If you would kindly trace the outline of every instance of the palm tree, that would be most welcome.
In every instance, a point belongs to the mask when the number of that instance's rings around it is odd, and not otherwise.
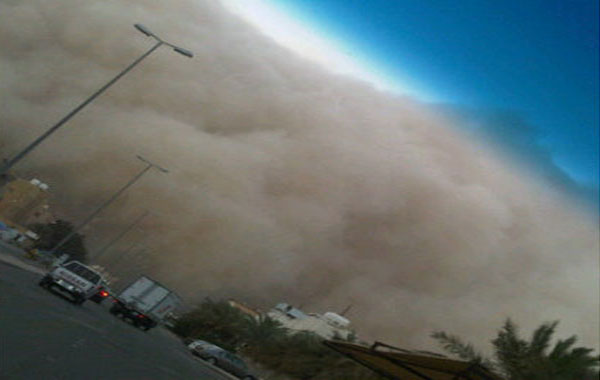
[[[225,301],[213,301],[207,298],[192,311],[184,315],[179,319],[174,328],[174,332],[182,336],[206,340],[229,350],[234,351],[243,343],[241,338],[246,327],[246,316],[238,310],[232,307]]]
[[[298,332],[292,334],[277,321],[266,316],[257,318],[251,317],[232,307],[226,301],[213,301],[206,298],[201,304],[178,319],[172,331],[189,341],[199,339],[206,340],[231,351],[239,349],[242,354],[264,368],[284,374],[286,378],[306,380],[380,380],[379,376],[338,353],[325,347],[322,343],[322,338],[310,332]]]
[[[287,336],[287,329],[279,322],[265,315],[261,315],[257,318],[249,316],[245,316],[244,330],[242,331],[243,349],[244,353],[256,359],[263,358],[263,352],[268,351],[268,347],[278,344],[283,339]]]
[[[276,340],[286,335],[287,329],[279,322],[266,315],[260,315],[259,317],[255,318],[248,316],[245,319],[245,323],[244,340],[250,344],[253,343],[259,345],[271,340]]]
[[[515,323],[507,319],[496,338],[492,340],[494,351],[494,360],[485,357],[476,351],[473,345],[463,342],[459,337],[439,331],[433,333],[432,337],[440,342],[445,350],[463,359],[476,362],[483,366],[504,376],[509,380],[584,380],[590,378],[598,378],[597,368],[600,363],[600,357],[592,355],[593,349],[581,347],[573,347],[577,340],[576,336],[557,341],[550,351],[552,337],[558,324],[558,321],[543,324],[534,331],[530,340],[528,341],[519,337],[518,328]]]

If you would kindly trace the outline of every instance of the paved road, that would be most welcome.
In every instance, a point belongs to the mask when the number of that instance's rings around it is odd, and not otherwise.
[[[0,261],[8,263],[12,265],[26,270],[30,272],[39,273],[41,274],[46,272],[46,269],[43,268],[41,264],[25,259],[25,252],[21,249],[14,246],[8,244],[0,240]]]
[[[143,332],[109,314],[106,306],[87,301],[83,306],[74,306],[66,300],[39,287],[37,283],[41,276],[0,261],[0,379],[50,380],[54,379],[75,380],[83,379],[87,380],[102,379],[118,380],[183,379],[232,379],[221,374],[208,365],[190,355],[180,341],[161,327],[147,332]]]

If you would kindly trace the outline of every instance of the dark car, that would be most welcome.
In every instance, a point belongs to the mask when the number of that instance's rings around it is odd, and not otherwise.
[[[212,344],[206,342],[198,341],[201,344],[191,344],[188,346],[193,354],[218,367],[244,380],[257,380],[250,372],[246,364],[237,356],[232,353]]]
[[[97,293],[90,297],[90,300],[99,304],[103,301],[110,296],[110,291],[108,287],[105,285],[101,285],[103,286],[100,286]]]

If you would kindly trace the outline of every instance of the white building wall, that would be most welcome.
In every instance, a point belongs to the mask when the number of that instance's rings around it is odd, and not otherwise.
[[[331,318],[326,318],[322,315],[314,314],[308,315],[303,313],[297,309],[290,309],[291,313],[285,312],[280,306],[270,310],[267,314],[269,317],[279,322],[286,328],[294,332],[303,331],[307,331],[312,332],[325,339],[331,339],[337,335],[346,340],[353,332],[349,328],[349,321],[346,320],[347,322],[346,326],[335,326],[331,324]],[[325,313],[329,315],[334,313]]]

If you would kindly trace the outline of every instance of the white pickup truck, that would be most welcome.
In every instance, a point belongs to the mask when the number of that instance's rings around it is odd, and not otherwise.
[[[56,290],[62,293],[67,293],[74,304],[81,305],[88,299],[96,294],[103,283],[103,278],[99,273],[87,266],[77,261],[70,261],[54,268],[49,272],[40,280],[39,285],[44,288],[51,290]]]

